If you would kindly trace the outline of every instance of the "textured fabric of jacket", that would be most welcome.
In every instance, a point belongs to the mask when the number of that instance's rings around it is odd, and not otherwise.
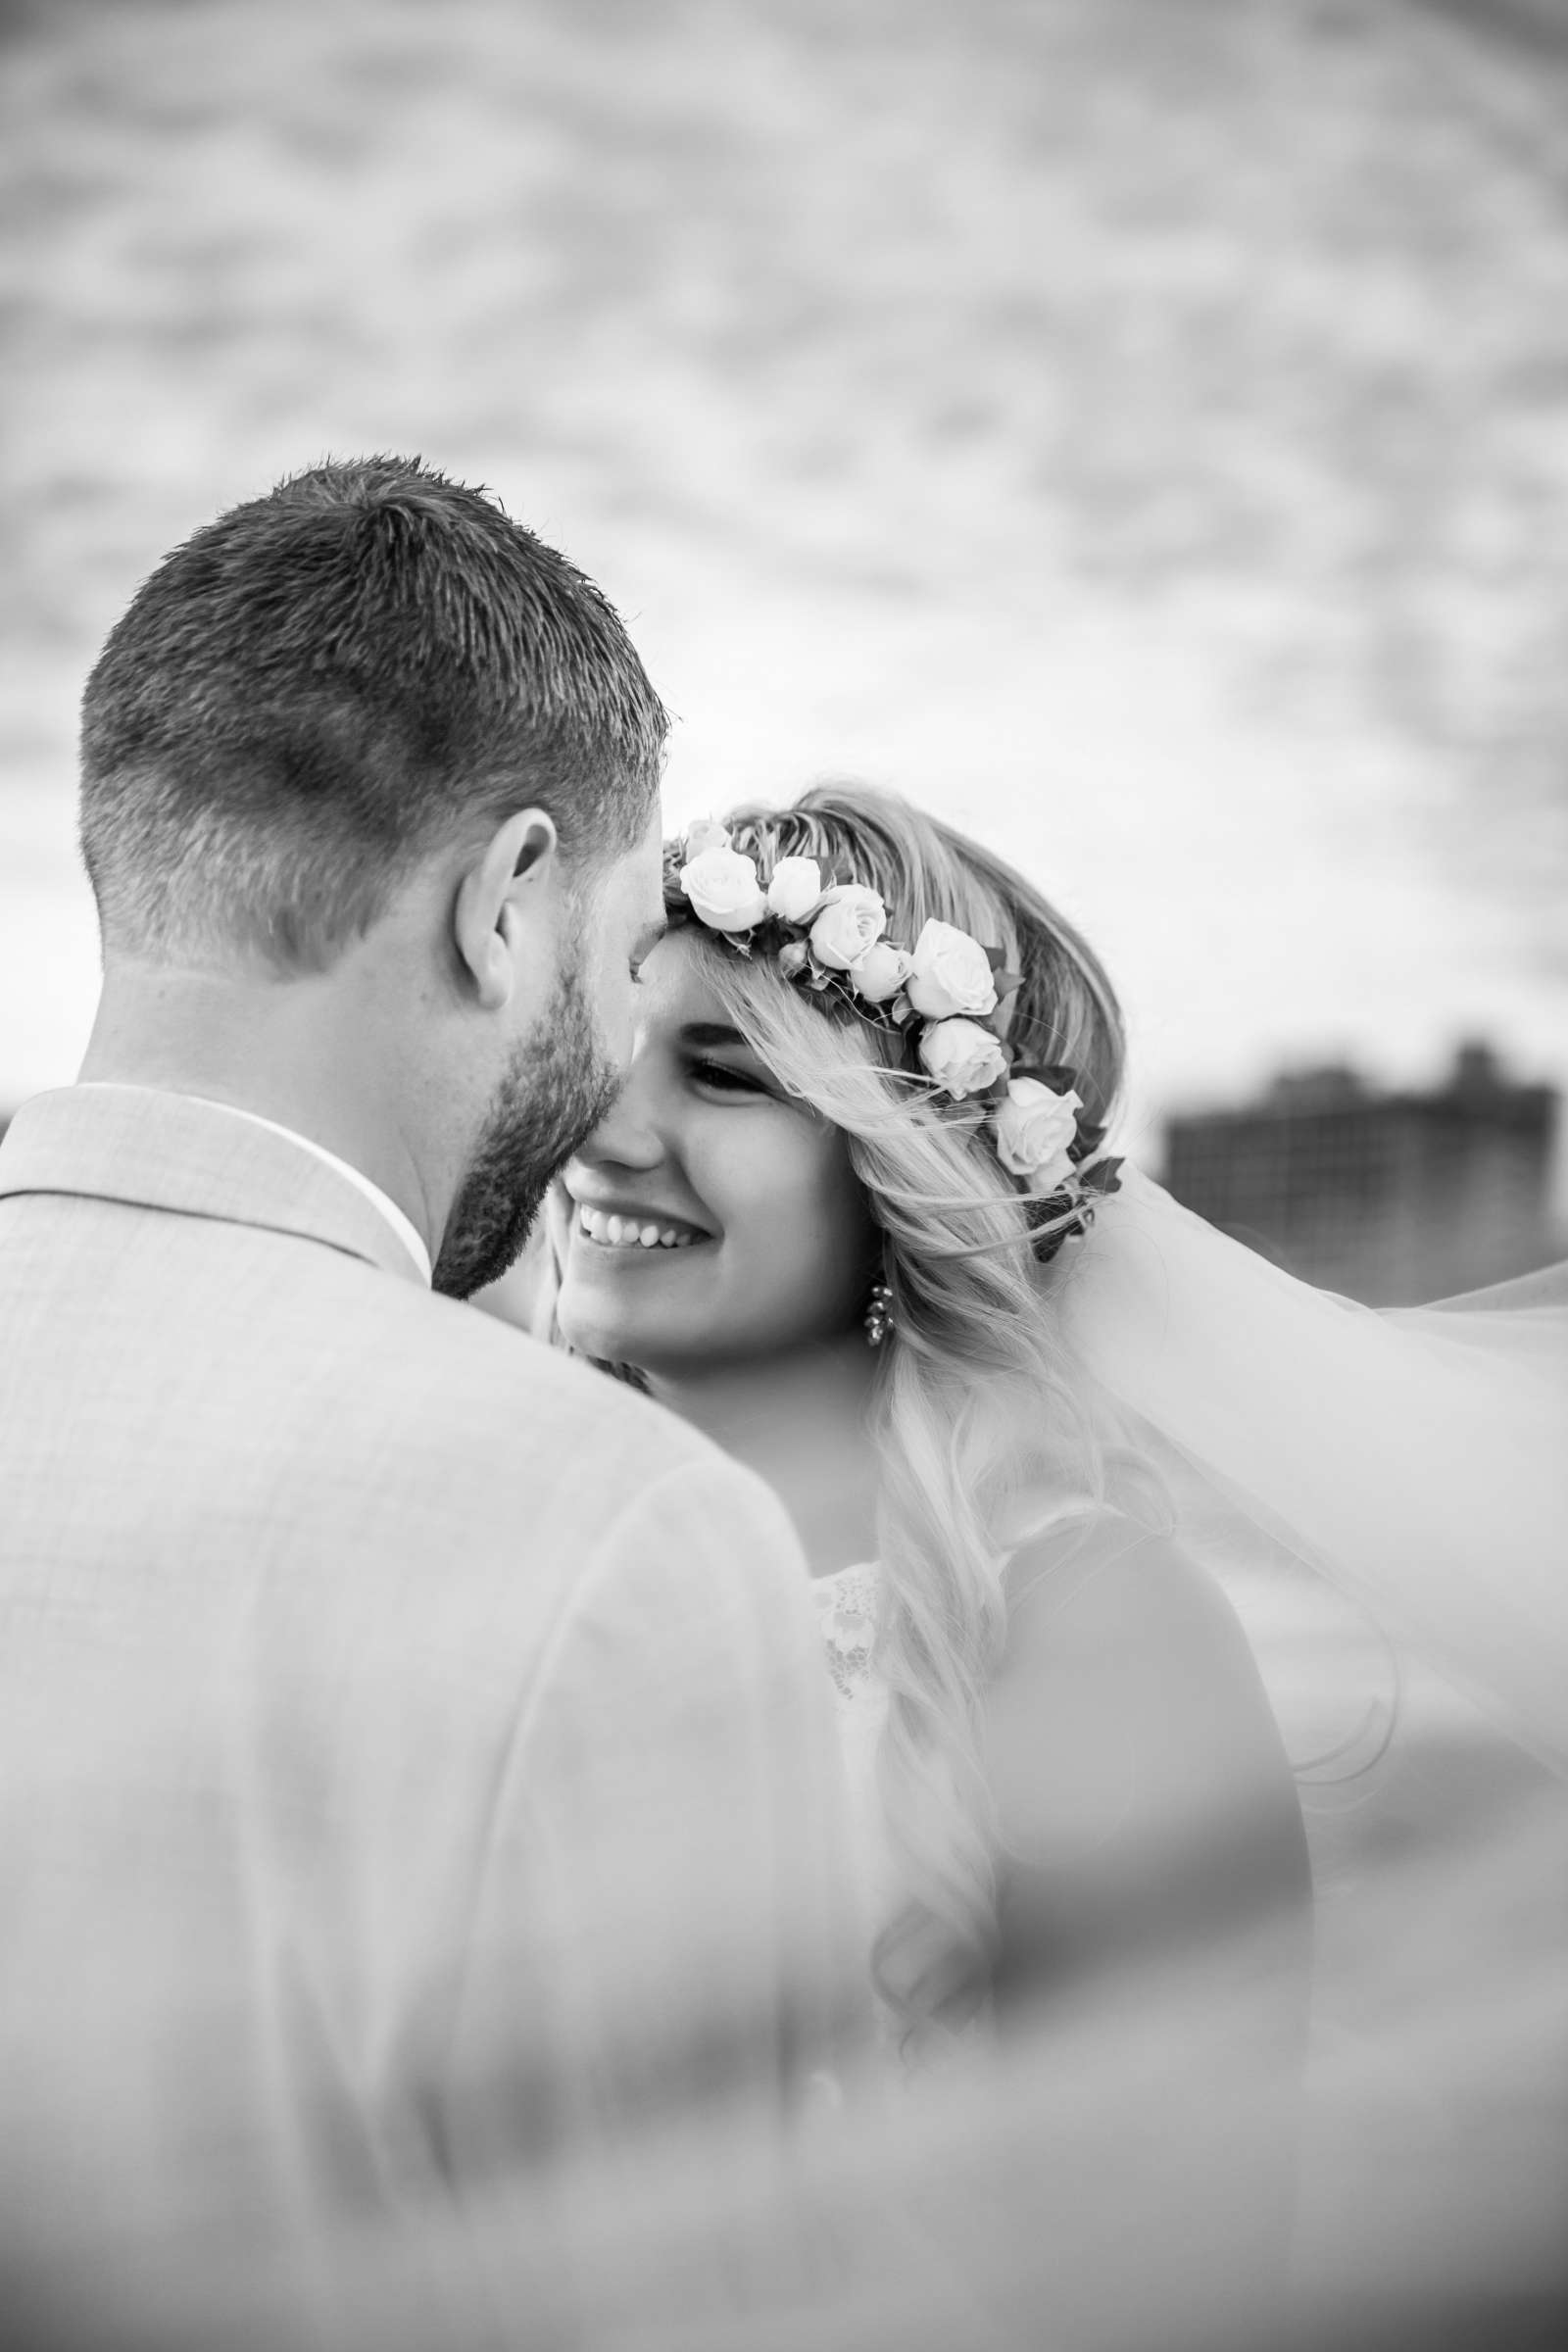
[[[531,2209],[588,2177],[612,2185],[647,2120],[714,2094],[775,2131],[802,2078],[827,2062],[858,1957],[828,1702],[798,1548],[775,1500],[672,1416],[485,1316],[429,1293],[374,1203],[293,1141],[210,1102],[133,1088],[86,1086],[35,1099],[0,1148],[0,2271],[13,2303],[106,2299],[130,2323],[231,2260],[282,2295],[325,2302],[338,2241],[515,2179]]]

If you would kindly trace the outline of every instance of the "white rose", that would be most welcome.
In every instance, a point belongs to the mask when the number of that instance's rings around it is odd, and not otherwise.
[[[955,1100],[979,1093],[1004,1074],[1007,1064],[1001,1043],[991,1032],[965,1018],[947,1018],[924,1027],[918,1042],[918,1058],[931,1077]]]
[[[999,1107],[996,1119],[997,1152],[1003,1166],[1014,1175],[1028,1180],[1031,1194],[1045,1199],[1071,1175],[1074,1167],[1066,1150],[1073,1140],[1083,1103],[1075,1091],[1058,1095],[1039,1080],[1024,1078],[1010,1081],[1006,1099]]]
[[[1046,1200],[1061,1189],[1076,1172],[1075,1163],[1065,1150],[1031,1173],[1027,1182],[1028,1195],[1038,1200]]]
[[[849,967],[849,979],[856,992],[868,1002],[882,1003],[897,995],[907,979],[910,961],[904,951],[885,941],[879,941],[873,945]]]
[[[811,927],[810,946],[819,962],[833,969],[848,971],[881,936],[887,923],[886,907],[878,893],[866,887],[851,884],[838,886],[828,894],[828,903]]]
[[[718,845],[705,850],[680,868],[679,885],[702,922],[724,933],[749,930],[768,911],[753,858]]]
[[[688,860],[692,860],[709,850],[714,848],[727,849],[732,846],[730,832],[717,820],[709,816],[693,819],[684,836],[684,847]]]
[[[933,917],[924,926],[912,952],[908,992],[912,1007],[927,1018],[940,1019],[956,1015],[982,1015],[994,1010],[998,1000],[991,965],[984,950],[968,935]]]
[[[823,896],[819,861],[802,855],[780,858],[775,865],[766,895],[769,909],[784,921],[794,923],[802,922]]]

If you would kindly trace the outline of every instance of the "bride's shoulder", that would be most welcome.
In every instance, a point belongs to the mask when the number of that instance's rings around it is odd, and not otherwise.
[[[1075,1678],[1090,1670],[1098,1679],[1157,1677],[1165,1690],[1185,1679],[1197,1689],[1255,1679],[1252,1654],[1239,1620],[1217,1581],[1163,1527],[1088,1497],[1063,1502],[1037,1522],[1012,1552],[1007,1567],[1007,1670]]]
[[[1058,1516],[1018,1548],[1009,1566],[1006,1647],[988,1700],[988,1737],[1002,1816],[1010,1814],[1009,1789],[1032,1821],[1054,1806],[1078,1835],[1086,1823],[1122,1819],[1135,1796],[1141,1813],[1229,1803],[1229,1792],[1244,1787],[1293,1822],[1296,1804],[1279,1735],[1250,1644],[1220,1584],[1165,1532],[1121,1512],[1093,1507]]]

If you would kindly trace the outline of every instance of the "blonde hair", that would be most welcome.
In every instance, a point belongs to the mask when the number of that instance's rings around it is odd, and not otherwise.
[[[1106,1499],[1106,1456],[1055,1335],[1048,1300],[1060,1272],[1042,1263],[1061,1236],[1036,1224],[999,1163],[976,1105],[932,1103],[929,1088],[905,1070],[899,1042],[836,998],[810,998],[782,978],[772,957],[746,958],[695,924],[709,951],[709,975],[738,1030],[788,1091],[840,1128],[883,1243],[895,1336],[879,1357],[872,1420],[882,1468],[878,1535],[885,1589],[876,1658],[891,1694],[879,1771],[890,1828],[914,1894],[877,1944],[878,1984],[912,2041],[963,2022],[983,1998],[997,1940],[994,1849],[977,1738],[980,1703],[1003,1651],[1008,1506],[1041,1484],[1095,1504]],[[723,818],[737,849],[755,857],[764,882],[782,857],[810,856],[879,892],[889,910],[888,937],[908,946],[933,915],[997,948],[1023,982],[1007,1006],[1006,1033],[1029,1062],[1071,1066],[1091,1118],[1107,1120],[1119,1095],[1125,1051],[1121,1016],[1108,978],[1088,945],[1032,885],[990,852],[892,794],[846,784],[815,787],[784,810],[746,804]]]

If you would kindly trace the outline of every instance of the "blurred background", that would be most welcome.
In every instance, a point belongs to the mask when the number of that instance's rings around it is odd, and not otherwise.
[[[72,838],[74,703],[103,633],[160,554],[220,507],[327,453],[411,449],[495,491],[604,583],[680,720],[667,783],[670,817],[848,771],[900,787],[978,833],[1039,878],[1104,952],[1129,1007],[1136,1049],[1126,1146],[1199,1206],[1300,1271],[1379,1301],[1438,1295],[1538,1264],[1563,1245],[1552,1135],[1568,1032],[1568,0],[0,0],[3,645],[0,649],[0,1108],[74,1073],[96,992],[95,931]]]
[[[897,786],[977,833],[1038,878],[1103,952],[1129,1009],[1135,1055],[1123,1145],[1198,1207],[1299,1272],[1381,1303],[1438,1296],[1513,1274],[1568,1248],[1555,1117],[1568,1048],[1568,0],[0,0],[0,1109],[74,1074],[97,992],[96,931],[73,841],[75,704],[102,636],[158,557],[219,509],[329,453],[411,450],[495,492],[606,586],[678,719],[666,795],[670,820],[839,772]],[[1287,1587],[1252,1598],[1249,1616],[1295,1756],[1326,1758],[1306,1800],[1319,1869],[1319,2020],[1366,2037],[1454,1992],[1455,2048],[1490,2052],[1540,1954],[1560,1977],[1561,1871],[1449,1872],[1436,1931],[1363,1911],[1351,1897],[1442,1825],[1475,1849],[1537,1795],[1444,1690],[1395,1674],[1377,1636]],[[1558,2093],[1530,2033],[1467,2113],[1476,2166]],[[1384,2140],[1351,2111],[1317,2173],[1344,2187],[1325,2241],[1387,2226],[1350,2211]],[[1398,1714],[1400,1772],[1361,1772]]]

